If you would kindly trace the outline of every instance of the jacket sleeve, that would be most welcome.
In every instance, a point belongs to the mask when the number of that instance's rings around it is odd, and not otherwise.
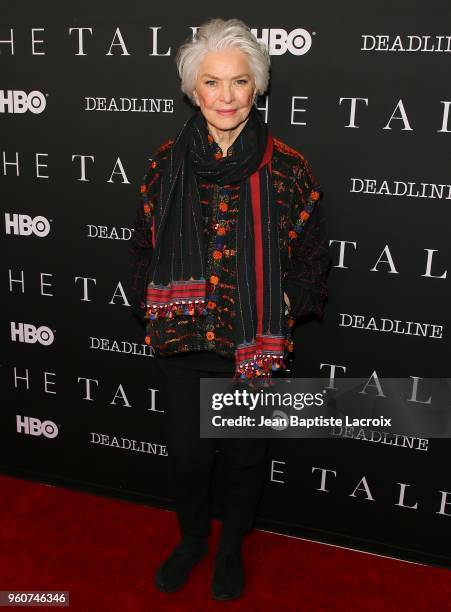
[[[290,301],[289,315],[295,320],[313,313],[319,319],[323,318],[325,302],[328,294],[327,285],[327,275],[331,260],[322,209],[320,202],[323,194],[319,183],[313,174],[308,163],[304,157],[294,180],[294,190],[288,244],[288,249],[291,256],[291,268],[284,272],[283,279],[283,287]]]
[[[128,297],[133,313],[144,326],[145,320],[147,275],[153,251],[152,238],[154,211],[156,200],[156,185],[159,174],[158,162],[152,158],[140,183],[139,204],[134,215],[133,232],[128,244]]]

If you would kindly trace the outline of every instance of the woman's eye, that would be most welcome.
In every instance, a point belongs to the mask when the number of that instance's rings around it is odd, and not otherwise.
[[[215,83],[215,81],[211,80],[209,80],[205,82],[207,85],[212,84],[210,83]]]
[[[239,78],[238,83],[242,84],[246,84],[247,82],[247,80],[245,79],[240,79]]]

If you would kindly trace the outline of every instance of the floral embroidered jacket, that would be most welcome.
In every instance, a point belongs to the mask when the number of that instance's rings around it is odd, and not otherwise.
[[[146,304],[147,274],[153,251],[154,212],[159,200],[160,178],[165,169],[169,149],[175,140],[169,139],[156,150],[144,174],[140,188],[140,200],[134,220],[134,231],[128,245],[129,261],[129,299],[134,312],[145,327],[145,341],[160,356],[188,351],[211,350],[233,359],[235,349],[233,327],[237,304],[235,273],[235,238],[239,196],[239,185],[220,186],[197,177],[204,222],[204,240],[206,248],[207,276],[211,290],[201,316],[181,304],[174,308],[173,316],[156,318],[148,313]],[[322,193],[319,184],[306,160],[301,153],[275,138],[271,167],[278,209],[279,245],[283,272],[282,286],[290,301],[290,307],[285,309],[285,321],[288,332],[286,341],[288,351],[293,351],[292,330],[297,320],[310,314],[322,319],[327,292],[327,274],[330,263],[330,256],[320,201]],[[223,156],[219,145],[210,137],[213,156]],[[233,154],[233,144],[226,154]]]

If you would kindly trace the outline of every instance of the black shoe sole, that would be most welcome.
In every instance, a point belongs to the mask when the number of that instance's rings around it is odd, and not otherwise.
[[[213,598],[217,600],[224,601],[226,601],[240,598],[242,595],[244,589],[241,589],[240,591],[234,594],[228,595],[218,595],[213,593]]]
[[[178,591],[186,584],[186,580],[181,584],[177,585],[177,586],[172,588],[168,588],[164,583],[161,583],[156,580],[155,579],[154,583],[157,588],[160,592],[166,593],[170,593]]]

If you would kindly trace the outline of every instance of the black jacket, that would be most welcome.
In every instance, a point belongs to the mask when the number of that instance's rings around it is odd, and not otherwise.
[[[283,268],[282,286],[290,301],[290,309],[286,313],[290,326],[303,317],[313,315],[322,319],[327,293],[327,275],[331,261],[322,208],[322,190],[307,161],[302,154],[274,137],[273,157],[271,162],[273,181],[279,213],[279,229],[281,256]],[[128,245],[129,272],[128,279],[128,293],[130,304],[141,323],[145,324],[147,274],[152,254],[151,236],[153,216],[153,207],[158,205],[159,181],[164,171],[169,149],[174,141],[170,138],[156,150],[141,181],[141,196],[134,219],[134,231]]]

